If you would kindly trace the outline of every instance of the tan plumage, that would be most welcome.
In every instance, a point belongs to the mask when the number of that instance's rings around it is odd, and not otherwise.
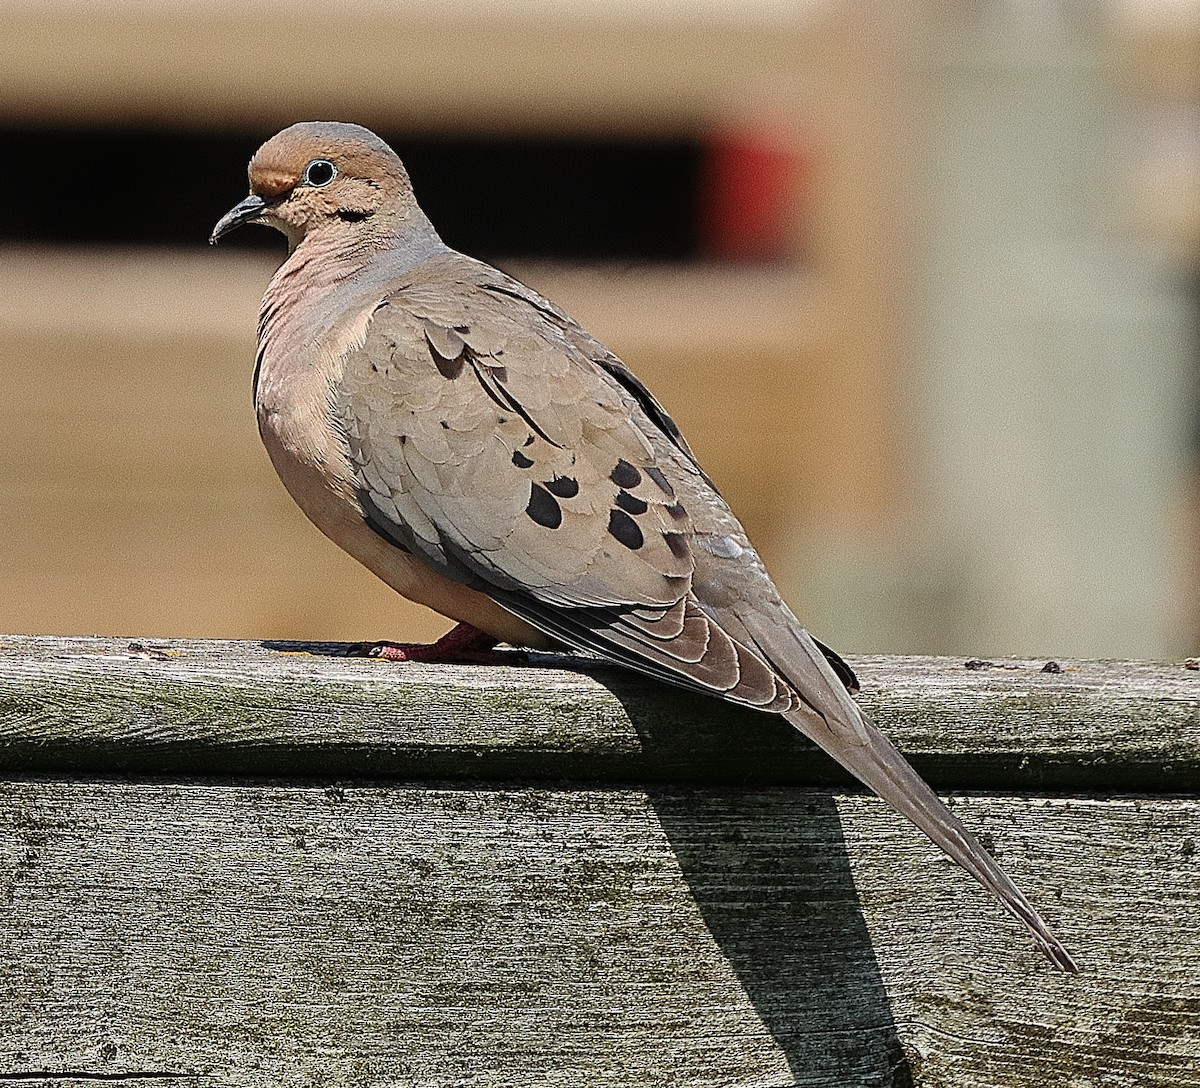
[[[445,246],[416,204],[400,159],[373,134],[353,124],[305,123],[288,128],[261,147],[250,164],[251,195],[217,224],[212,240],[247,220],[271,224],[287,234],[291,250],[263,297],[255,394],[260,433],[284,484],[315,525],[398,591],[498,640],[538,647],[560,644],[589,651],[671,683],[783,716],[923,830],[1025,924],[1053,963],[1074,971],[1070,957],[1004,873],[861,712],[850,695],[858,688],[848,666],[807,634],[783,601],[740,525],[703,472],[670,418],[620,361],[553,304],[514,280]]]

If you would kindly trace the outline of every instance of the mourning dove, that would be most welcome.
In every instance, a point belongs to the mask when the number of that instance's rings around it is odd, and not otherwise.
[[[318,528],[396,591],[460,623],[434,651],[471,653],[505,642],[533,648],[569,647],[697,692],[782,716],[928,835],[1025,925],[1053,964],[1074,971],[1073,961],[1021,892],[856,705],[856,677],[840,657],[810,637],[786,605],[745,533],[662,406],[620,360],[558,307],[520,282],[445,245],[415,201],[407,173],[393,150],[369,130],[348,123],[310,122],[289,127],[262,145],[249,164],[250,195],[216,223],[211,242],[244,223],[267,223],[287,236],[290,252],[267,287],[259,320],[254,396],[261,438],[286,489]],[[392,656],[422,656],[400,647]]]

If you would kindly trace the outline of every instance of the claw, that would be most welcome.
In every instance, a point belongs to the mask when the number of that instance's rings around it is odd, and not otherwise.
[[[469,624],[460,623],[432,644],[397,643],[386,641],[351,643],[345,651],[347,656],[372,658],[389,661],[415,661],[427,663],[458,664],[521,664],[527,659],[523,651],[495,651],[498,640]]]

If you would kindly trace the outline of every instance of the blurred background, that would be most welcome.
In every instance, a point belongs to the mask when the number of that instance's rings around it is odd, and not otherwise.
[[[249,398],[257,304],[284,245],[274,232],[249,227],[210,251],[207,231],[246,192],[245,161],[277,129],[298,119],[351,119],[380,131],[408,162],[420,200],[450,244],[495,263],[555,299],[623,357],[668,406],[758,545],[798,614],[823,638],[843,650],[1177,658],[1200,650],[1200,0],[290,0],[0,0],[0,501],[0,632],[331,639],[434,638],[447,623],[393,595],[311,528],[281,489],[259,445]]]

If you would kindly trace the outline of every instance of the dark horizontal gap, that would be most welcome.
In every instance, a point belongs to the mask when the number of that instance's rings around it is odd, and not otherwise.
[[[442,136],[383,132],[409,168],[419,201],[450,246],[483,258],[522,257],[573,260],[686,260],[698,256],[703,147],[699,140],[672,138]],[[0,143],[6,154],[5,198],[0,204],[0,243],[203,246],[215,221],[247,193],[246,162],[270,131],[191,131],[162,128],[93,128],[0,126]],[[282,239],[261,227],[234,232],[227,244],[246,248],[281,247]]]
[[[329,806],[346,803],[348,792],[384,790],[453,793],[587,792],[596,794],[642,792],[655,797],[703,793],[724,795],[792,793],[819,796],[879,796],[837,766],[803,777],[745,774],[739,776],[638,774],[621,762],[613,774],[589,775],[574,765],[546,775],[506,766],[496,777],[488,777],[488,767],[474,774],[448,774],[443,770],[424,777],[411,767],[392,773],[365,764],[351,770],[312,760],[294,770],[264,769],[262,759],[254,766],[210,766],[200,757],[187,766],[137,766],[92,765],[76,768],[35,768],[0,766],[0,784],[52,783],[65,786],[211,787],[322,790]],[[905,757],[938,794],[948,797],[951,810],[958,799],[987,798],[1022,801],[1192,801],[1200,796],[1190,784],[1195,781],[1194,768],[1188,768],[1189,779],[1158,789],[1144,777],[1132,783],[1096,782],[1067,776],[1061,780],[1016,782],[984,776],[968,780],[932,773],[924,760]],[[20,826],[39,827],[36,819]],[[371,753],[373,763],[378,761],[378,753]]]
[[[0,1080],[14,1081],[56,1079],[106,1081],[115,1081],[149,1079],[195,1079],[208,1075],[163,1071],[124,1072],[55,1071],[0,1072]]]

